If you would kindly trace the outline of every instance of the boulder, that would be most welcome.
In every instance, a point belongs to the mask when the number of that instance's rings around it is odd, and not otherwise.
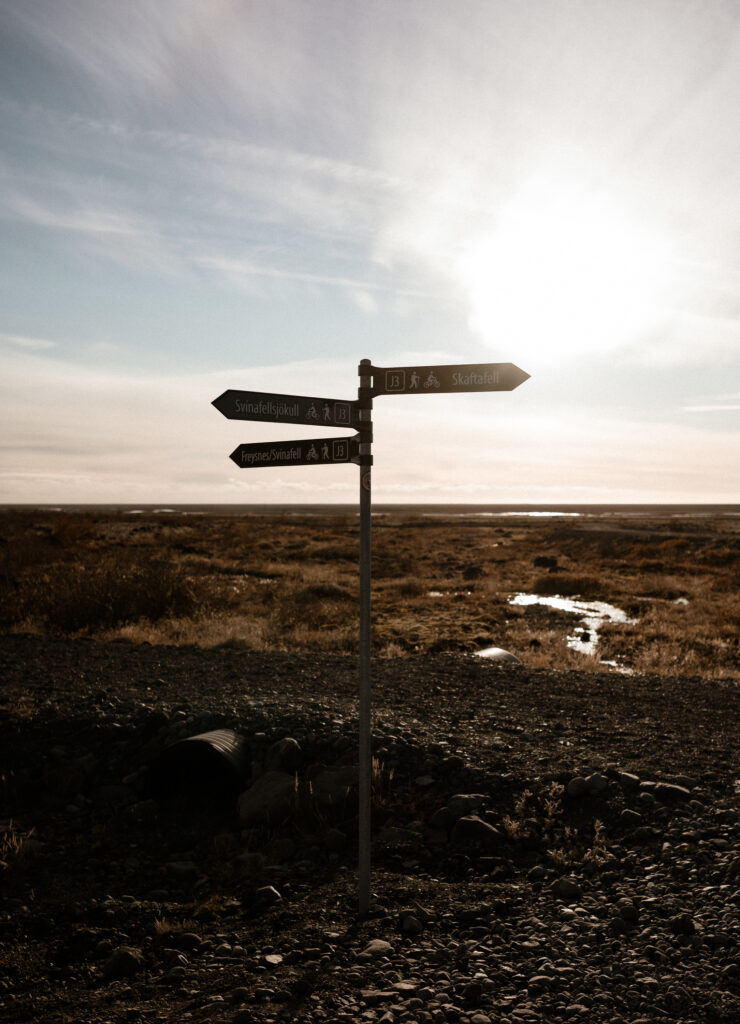
[[[498,830],[477,816],[469,815],[459,819],[453,827],[450,837],[451,841],[454,845],[461,846],[477,845],[489,850],[496,848],[502,843],[502,835]]]
[[[254,827],[283,820],[295,808],[297,789],[296,776],[284,772],[268,771],[262,776],[248,789],[239,796],[237,806],[240,822],[247,827]]]
[[[451,817],[456,820],[466,815],[472,814],[479,810],[486,800],[485,794],[472,793],[474,794],[456,794],[449,798],[446,805]]]
[[[265,766],[267,770],[280,772],[293,773],[302,767],[304,760],[303,750],[297,740],[291,737],[286,737],[274,743],[267,751]]]
[[[581,776],[574,776],[568,783],[566,789],[567,796],[578,799],[584,796],[589,792],[589,788],[585,778]]]
[[[585,781],[589,795],[596,796],[604,792],[608,787],[609,781],[607,777],[598,773],[593,773],[586,778]]]
[[[136,947],[122,946],[114,950],[106,962],[103,969],[103,976],[105,981],[112,981],[130,977],[136,974],[143,967],[144,959],[142,951]]]

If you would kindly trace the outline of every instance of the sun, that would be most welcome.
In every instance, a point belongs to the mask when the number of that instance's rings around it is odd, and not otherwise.
[[[604,199],[575,197],[554,193],[520,196],[499,214],[492,229],[472,241],[457,263],[458,276],[469,304],[469,326],[498,351],[505,350],[514,356],[551,361],[581,354],[603,352],[636,342],[658,321],[665,281],[666,246],[625,212]]]

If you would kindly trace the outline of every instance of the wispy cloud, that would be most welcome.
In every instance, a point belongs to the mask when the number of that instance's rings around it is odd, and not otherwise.
[[[52,340],[6,333],[0,331],[0,343],[21,349],[33,351],[40,351],[53,349],[56,345],[56,342]]]
[[[740,393],[736,392],[727,394],[726,393],[706,398],[702,401],[698,401],[684,405],[682,408],[684,412],[728,412],[740,410]]]
[[[292,501],[319,493],[340,501],[355,501],[357,484],[354,467],[234,472],[227,455],[239,441],[277,440],[310,435],[310,427],[226,421],[209,403],[228,387],[302,394],[333,394],[350,399],[357,381],[353,360],[303,360],[290,365],[245,366],[210,374],[128,375],[70,365],[44,355],[19,350],[6,364],[0,391],[0,482],[4,500],[53,502],[123,500],[215,502],[233,500]],[[674,501],[731,500],[740,452],[737,432],[659,421],[650,424],[650,446],[645,445],[645,424],[630,423],[605,411],[597,415],[580,413],[561,418],[527,409],[512,396],[497,396],[496,402],[464,402],[459,395],[426,399],[382,399],[375,414],[375,500],[512,501],[571,500]],[[45,395],[44,419],[38,419],[37,395]],[[705,456],[708,442],[714,451],[711,467]]]

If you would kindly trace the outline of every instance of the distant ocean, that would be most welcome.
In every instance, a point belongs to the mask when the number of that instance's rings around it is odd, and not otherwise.
[[[740,516],[740,504],[531,504],[403,504],[373,503],[372,509],[375,515],[411,515],[439,518],[579,518],[635,517],[640,518],[720,518]],[[194,516],[201,515],[240,516],[273,514],[311,516],[353,514],[358,511],[358,504],[290,504],[134,504],[0,505],[4,509],[35,510],[47,512],[82,511],[92,513],[115,513],[132,515],[151,514]]]

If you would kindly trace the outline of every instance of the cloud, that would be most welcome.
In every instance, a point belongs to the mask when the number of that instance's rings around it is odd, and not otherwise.
[[[162,235],[155,223],[133,210],[101,204],[89,205],[84,196],[84,181],[67,183],[71,195],[56,197],[56,203],[16,191],[6,196],[4,202],[5,216],[45,229],[67,239],[72,248],[78,248],[81,242],[90,252],[100,257],[130,266],[155,268],[160,273],[170,274],[176,265],[175,250]]]
[[[0,486],[5,501],[50,502],[113,502],[356,501],[358,482],[355,466],[235,472],[227,456],[239,442],[311,436],[310,427],[227,421],[209,405],[228,386],[282,393],[351,396],[355,365],[309,360],[281,366],[237,367],[211,374],[145,376],[123,375],[71,365],[37,354],[19,352],[6,360],[0,397]],[[614,415],[534,414],[506,396],[438,396],[426,399],[385,398],[375,403],[374,501],[484,502],[601,501],[732,501],[737,499],[735,477],[740,451],[737,433],[658,421],[650,424],[650,445],[645,445],[645,424],[631,424]]]
[[[0,332],[0,344],[10,345],[22,349],[36,351],[40,351],[52,349],[56,346],[56,342],[48,339],[44,339]]]

